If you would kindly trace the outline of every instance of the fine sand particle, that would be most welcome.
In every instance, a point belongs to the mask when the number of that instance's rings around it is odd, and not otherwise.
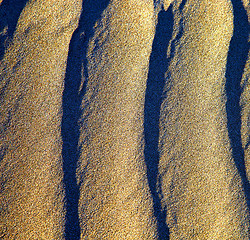
[[[63,176],[61,151],[62,143],[60,134],[61,116],[61,103],[63,86],[69,43],[73,32],[77,25],[81,8],[81,1],[52,1],[29,1],[24,8],[18,20],[15,33],[10,45],[5,54],[0,66],[0,90],[1,94],[0,99],[1,143],[0,182],[1,186],[0,197],[0,238],[8,240],[18,239],[22,240],[33,239],[64,239],[64,191],[62,183]]]
[[[250,9],[248,0],[197,1],[193,0],[92,0],[10,1],[0,0],[0,49],[2,54],[0,64],[0,239],[6,240],[103,239],[112,240],[179,239],[250,240],[249,230],[250,132],[250,70],[249,29]],[[164,22],[159,20],[164,11],[168,17]],[[166,32],[156,32],[163,28]],[[155,99],[159,103],[150,103]],[[153,87],[151,82],[158,82]]]

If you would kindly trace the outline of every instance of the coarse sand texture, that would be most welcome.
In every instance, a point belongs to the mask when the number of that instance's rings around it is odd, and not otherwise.
[[[174,53],[166,75],[164,98],[161,109],[159,150],[160,149],[160,179],[162,187],[163,197],[162,202],[167,210],[167,223],[170,229],[170,239],[249,239],[249,215],[243,185],[234,160],[227,130],[227,121],[225,84],[226,66],[228,50],[233,31],[233,17],[232,6],[229,1],[189,1],[181,8],[181,1],[176,1],[173,6],[175,23],[171,45],[171,49]]]
[[[61,104],[64,74],[66,66],[68,46],[73,32],[77,25],[82,4],[78,1],[59,0],[43,1],[28,1],[19,18],[13,39],[0,64],[0,106],[1,136],[0,147],[1,151],[0,174],[1,189],[0,194],[0,238],[8,240],[63,239],[64,233],[64,191],[62,183],[63,176],[61,150],[62,143],[60,134],[61,114]]]
[[[250,0],[53,0],[0,0],[0,239],[7,240],[187,240],[250,240],[250,81],[250,23]]]
[[[88,61],[88,80],[85,96],[82,103],[82,109],[81,132],[79,145],[80,149],[80,155],[78,173],[78,180],[81,185],[80,190],[79,209],[82,240],[86,235],[90,239],[155,239],[157,234],[150,193],[147,182],[146,169],[143,159],[143,108],[149,58],[154,34],[155,24],[154,8],[153,1],[131,0],[120,1],[114,0],[107,7],[96,26],[94,35],[90,42],[87,55]]]

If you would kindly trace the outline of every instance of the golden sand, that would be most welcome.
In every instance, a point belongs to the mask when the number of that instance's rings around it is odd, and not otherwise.
[[[226,99],[224,90],[225,86],[225,75],[227,55],[231,37],[233,32],[233,21],[232,6],[226,1],[202,1],[198,2],[188,1],[181,12],[179,9],[179,3],[174,3],[176,29],[172,40],[175,44],[175,52],[167,73],[166,92],[162,106],[161,113],[160,138],[160,168],[163,190],[163,203],[167,209],[167,218],[171,239],[248,239],[249,215],[241,179],[233,160],[230,142],[227,132],[227,121],[225,105]],[[175,42],[176,38],[182,27],[183,35]]]
[[[79,206],[80,217],[82,232],[82,240],[86,235],[90,239],[155,239],[157,233],[152,208],[152,202],[147,184],[146,171],[143,159],[143,107],[147,76],[147,71],[150,53],[154,32],[154,9],[153,2],[149,3],[142,1],[117,1],[110,2],[96,28],[95,33],[89,45],[88,55],[89,63],[89,77],[86,94],[82,105],[83,113],[82,119],[85,123],[80,135],[81,153],[79,162],[78,177],[81,187]]]
[[[3,158],[0,165],[1,181],[1,213],[0,218],[1,228],[0,239],[63,239],[64,233],[64,205],[63,200],[64,196],[62,182],[63,174],[62,170],[60,125],[61,121],[60,113],[64,76],[66,65],[68,46],[73,32],[77,26],[82,4],[78,1],[29,1],[23,10],[19,18],[15,34],[10,46],[7,50],[1,63],[1,80],[0,85],[1,93],[1,125],[3,129],[0,146],[3,153]]]
[[[234,33],[234,1],[186,0],[163,1],[143,0],[110,0],[93,26],[93,35],[84,43],[87,47],[86,55],[81,58],[82,73],[81,86],[87,86],[81,100],[81,112],[78,123],[79,133],[78,145],[79,157],[75,174],[79,188],[78,210],[80,239],[134,240],[155,239],[219,239],[250,240],[250,219],[248,202],[250,174],[250,51],[246,60],[240,84],[242,91],[239,100],[241,124],[240,132],[245,166],[241,171],[235,159],[233,141],[228,129],[227,63],[229,58],[230,46]],[[18,19],[13,37],[8,39],[3,58],[0,64],[0,240],[72,239],[65,229],[68,208],[64,205],[67,199],[64,181],[62,128],[63,94],[67,63],[72,35],[79,25],[80,15],[88,14],[90,1],[70,0],[29,0],[25,5]],[[159,11],[167,11],[171,5],[173,16],[173,33],[166,53],[170,61],[165,74],[165,83],[160,113],[158,150],[160,156],[157,175],[160,204],[156,205],[149,182],[144,151],[145,147],[144,110],[149,68]],[[170,232],[160,230],[156,208],[167,211],[165,222]],[[238,2],[250,20],[249,0]],[[83,29],[81,36],[87,36]],[[4,1],[0,1],[0,10]]]

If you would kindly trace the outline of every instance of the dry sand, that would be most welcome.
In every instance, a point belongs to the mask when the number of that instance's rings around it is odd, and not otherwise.
[[[146,171],[143,154],[143,108],[147,77],[147,72],[155,25],[154,5],[152,1],[146,1],[130,0],[122,1],[114,0],[108,5],[96,27],[94,35],[90,42],[87,56],[88,60],[88,73],[89,77],[82,107],[83,114],[81,119],[80,154],[78,173],[78,180],[81,185],[80,192],[79,209],[83,240],[85,235],[90,239],[155,239],[157,234],[150,193],[147,182]]]
[[[0,44],[4,51],[0,66],[0,239],[47,239],[129,239],[133,240],[142,239],[250,239],[249,227],[250,135],[250,66],[249,33],[250,5],[248,0],[199,1],[191,0],[121,0],[82,1],[78,0],[44,1],[40,0],[20,1],[20,15],[10,10],[19,0],[0,1]]]
[[[64,191],[62,183],[63,176],[61,150],[62,143],[60,134],[61,118],[61,108],[63,85],[69,43],[73,32],[77,26],[82,4],[78,1],[66,1],[31,1],[27,3],[18,20],[14,37],[1,62],[1,80],[0,84],[1,96],[0,100],[1,126],[1,159],[0,168],[1,178],[0,207],[1,211],[0,220],[1,226],[0,239],[63,239],[64,233]]]
[[[175,2],[173,6],[175,21],[174,31],[170,50],[173,54],[166,76],[166,81],[164,97],[161,109],[160,132],[160,178],[163,195],[162,201],[167,210],[167,222],[170,229],[171,239],[248,239],[249,229],[249,216],[243,184],[234,160],[227,128],[227,91],[225,91],[226,80],[226,67],[230,41],[233,34],[233,18],[232,5],[227,1],[219,1],[215,2],[209,1],[187,1],[181,10],[180,3]]]

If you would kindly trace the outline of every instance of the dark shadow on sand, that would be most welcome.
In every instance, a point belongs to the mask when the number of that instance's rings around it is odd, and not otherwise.
[[[240,99],[242,91],[240,83],[241,81],[245,65],[247,60],[249,48],[249,44],[248,40],[249,34],[249,24],[246,10],[245,10],[241,1],[239,0],[232,0],[233,7],[234,21],[234,29],[232,38],[230,44],[227,61],[226,72],[226,83],[225,88],[227,99],[226,105],[227,119],[228,122],[227,125],[233,156],[236,166],[241,177],[248,204],[248,207],[250,207],[250,192],[249,183],[246,174],[245,164],[244,157],[244,150],[242,145],[241,132],[241,114]]]
[[[61,130],[62,132],[63,147],[62,151],[63,159],[64,183],[66,195],[66,213],[65,236],[65,240],[76,240],[80,239],[80,229],[78,209],[78,204],[80,192],[76,177],[76,170],[79,157],[78,142],[80,134],[79,126],[78,122],[81,115],[81,103],[85,93],[88,79],[88,73],[87,68],[88,62],[86,57],[88,44],[89,41],[93,35],[93,29],[96,22],[101,16],[103,11],[107,6],[110,0],[101,0],[97,1],[87,0],[83,4],[83,8],[78,27],[75,31],[72,37],[69,48],[69,56],[68,54],[66,73],[64,82],[63,103],[63,113]]]
[[[154,213],[157,220],[159,239],[164,240],[169,238],[169,230],[166,224],[166,210],[162,209],[160,196],[162,195],[159,184],[157,180],[158,175],[159,153],[158,149],[159,133],[159,125],[160,111],[162,100],[162,96],[165,83],[165,74],[168,68],[169,60],[167,57],[167,50],[173,31],[173,18],[172,7],[170,6],[167,12],[165,11],[161,11],[158,16],[158,22],[152,48],[152,52],[150,58],[149,69],[145,99],[144,118],[145,149],[144,151],[147,168],[147,175],[150,189],[153,199],[154,209]]]
[[[0,6],[0,60],[3,58],[4,52],[8,45],[8,43],[13,37],[19,17],[28,0],[3,0],[3,1]]]

